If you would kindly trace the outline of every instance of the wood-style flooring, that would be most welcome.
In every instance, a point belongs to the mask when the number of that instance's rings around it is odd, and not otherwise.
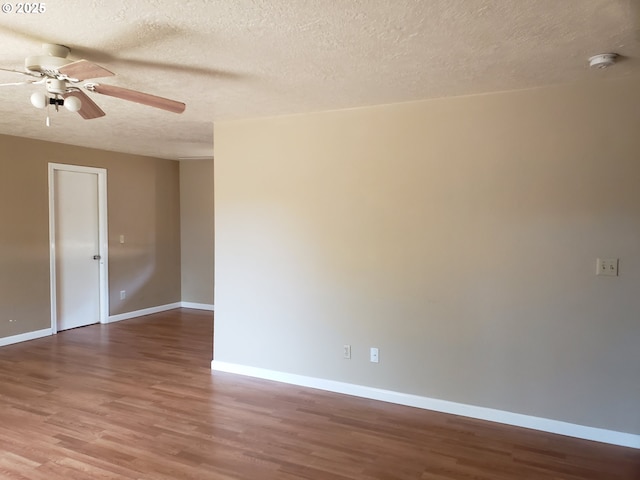
[[[239,376],[211,372],[213,313],[182,309],[107,325],[96,325],[63,332],[55,336],[0,348],[0,479],[54,480],[97,479],[175,480],[180,479],[277,479],[368,480],[372,479],[469,480],[537,479],[554,480],[640,480],[640,451],[379,402]]]

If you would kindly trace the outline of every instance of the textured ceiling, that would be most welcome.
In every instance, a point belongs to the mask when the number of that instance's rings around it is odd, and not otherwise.
[[[101,81],[186,102],[186,112],[180,115],[92,93],[92,98],[108,115],[89,121],[63,109],[51,114],[52,126],[45,127],[45,112],[30,106],[29,95],[43,85],[0,87],[0,133],[166,158],[212,156],[213,121],[307,112],[451,96],[520,89],[640,73],[640,9],[637,0],[274,0],[54,0],[44,2],[45,13],[17,14],[18,3],[5,1],[15,12],[0,14],[0,68],[23,69],[24,57],[41,54],[41,42],[69,45],[71,59],[88,59],[118,74]],[[617,52],[625,58],[610,70],[589,69],[586,58],[603,52]],[[22,75],[0,71],[0,83],[21,81]]]

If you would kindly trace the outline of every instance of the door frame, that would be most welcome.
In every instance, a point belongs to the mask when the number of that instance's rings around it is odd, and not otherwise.
[[[56,273],[56,234],[55,201],[56,197],[55,176],[55,171],[65,171],[96,174],[98,178],[98,225],[99,253],[100,257],[99,264],[99,323],[108,323],[108,301],[109,297],[108,276],[108,233],[107,210],[107,169],[91,167],[54,163],[49,162],[48,167],[49,199],[49,234],[50,256],[50,284],[51,306],[51,327],[53,335],[57,333],[57,296]]]

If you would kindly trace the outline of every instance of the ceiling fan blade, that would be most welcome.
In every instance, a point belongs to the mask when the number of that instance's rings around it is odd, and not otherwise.
[[[78,60],[58,68],[58,71],[62,74],[70,78],[81,80],[111,76],[115,75],[114,73],[94,63],[84,60]]]
[[[22,71],[11,69],[0,68],[0,71],[22,74],[23,75],[31,76],[40,78],[43,75],[36,73],[32,72]]]
[[[63,97],[64,98],[71,96],[77,97],[81,102],[81,107],[78,112],[82,118],[87,120],[101,117],[105,116],[105,112],[101,110],[99,106],[92,101],[90,97],[83,92],[79,90],[74,90],[64,94]]]
[[[149,94],[120,87],[105,85],[95,84],[91,86],[90,90],[102,94],[130,101],[176,113],[182,113],[186,107],[184,103]]]
[[[27,80],[20,82],[12,82],[0,84],[0,87],[6,86],[10,86],[31,85],[40,85],[45,83],[46,79],[42,78],[43,79],[33,79]]]

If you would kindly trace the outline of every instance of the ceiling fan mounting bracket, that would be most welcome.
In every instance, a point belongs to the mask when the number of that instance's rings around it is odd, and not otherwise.
[[[64,45],[52,44],[46,43],[42,45],[43,52],[47,55],[60,58],[65,58],[70,54],[70,49]]]

